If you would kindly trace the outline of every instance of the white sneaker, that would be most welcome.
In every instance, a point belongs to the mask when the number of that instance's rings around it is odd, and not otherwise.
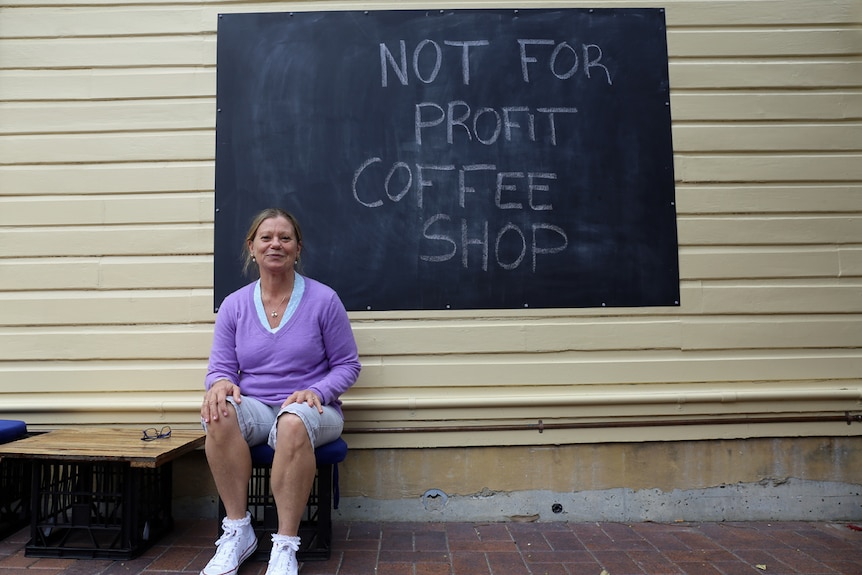
[[[247,511],[246,518],[239,520],[230,520],[226,518],[222,521],[223,534],[215,543],[217,548],[213,557],[200,573],[200,575],[235,575],[243,562],[254,553],[257,547],[257,541],[251,521],[251,515]]]
[[[266,575],[298,575],[298,565],[295,553],[299,550],[300,538],[275,534],[272,537],[273,544],[267,569]]]

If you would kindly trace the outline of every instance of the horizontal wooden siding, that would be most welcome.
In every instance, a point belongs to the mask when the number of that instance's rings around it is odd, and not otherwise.
[[[833,421],[834,416],[862,411],[862,11],[858,1],[778,0],[702,1],[666,1],[682,298],[679,308],[352,313],[364,368],[359,384],[344,398],[353,447],[561,443],[768,436],[858,434],[859,425]],[[216,25],[219,12],[404,8],[429,6],[428,2],[150,2],[20,0],[0,3],[0,416],[26,419],[35,429],[86,423],[195,426],[212,330],[212,283]],[[496,2],[494,6],[588,7],[655,6],[651,1]],[[572,427],[537,432],[538,421]],[[487,6],[475,3],[433,3],[441,7]],[[490,431],[467,432],[474,425]]]

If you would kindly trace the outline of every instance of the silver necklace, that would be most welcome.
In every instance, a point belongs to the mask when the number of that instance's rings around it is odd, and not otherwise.
[[[276,318],[279,316],[278,309],[283,305],[287,298],[289,294],[286,294],[276,308],[276,309],[272,310],[270,314],[272,318]]]

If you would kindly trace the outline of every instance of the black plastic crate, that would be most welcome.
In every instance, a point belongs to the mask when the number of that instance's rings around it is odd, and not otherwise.
[[[297,557],[298,561],[324,561],[329,559],[331,554],[332,526],[332,501],[334,464],[319,465],[299,531],[301,542]],[[252,516],[252,522],[258,541],[258,547],[253,559],[258,560],[267,560],[272,546],[271,534],[276,532],[278,525],[277,513],[274,499],[269,487],[271,467],[254,465],[248,489],[248,508]],[[223,504],[219,499],[219,518],[226,514]]]
[[[172,491],[172,467],[170,463],[156,468],[137,468],[123,462],[70,462],[47,460],[33,461],[31,486],[32,509],[35,516],[31,524],[31,538],[25,548],[26,556],[122,559],[132,559],[172,527],[171,503]]]
[[[31,482],[30,475],[31,466],[30,461],[8,458],[0,461],[0,539],[4,538],[29,524],[31,515],[30,510],[31,499],[30,494]]]

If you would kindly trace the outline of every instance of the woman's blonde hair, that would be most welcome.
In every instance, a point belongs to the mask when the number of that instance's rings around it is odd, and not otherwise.
[[[294,228],[297,243],[301,248],[302,244],[302,231],[297,219],[289,212],[280,208],[267,208],[258,213],[253,219],[246,235],[244,247],[244,261],[243,272],[246,276],[257,275],[257,269],[254,263],[253,255],[249,248],[249,243],[253,241],[260,226],[264,221],[273,218],[282,217],[288,220]],[[300,271],[300,261],[297,257],[296,266],[297,271]]]

